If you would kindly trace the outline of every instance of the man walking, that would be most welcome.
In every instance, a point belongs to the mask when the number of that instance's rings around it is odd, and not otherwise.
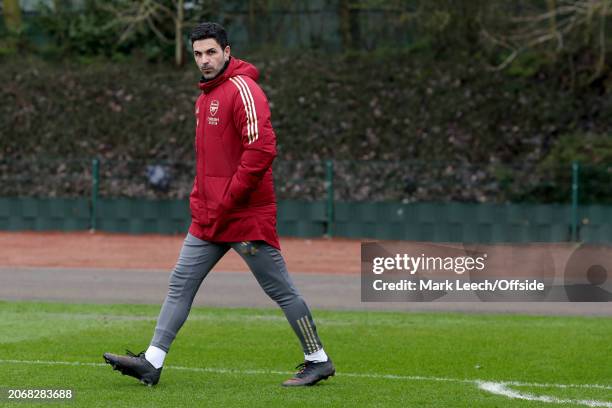
[[[189,313],[193,300],[200,285],[211,269],[230,248],[238,252],[247,264],[265,293],[280,306],[302,345],[305,357],[296,374],[281,385],[298,386],[312,385],[335,374],[334,365],[324,351],[309,309],[289,276],[281,253],[276,228],[276,206],[271,165],[276,155],[276,139],[271,123],[269,106],[265,95],[256,82],[259,74],[254,66],[231,56],[226,32],[219,24],[206,22],[199,25],[190,33],[195,61],[202,74],[199,86],[202,92],[195,105],[196,127],[195,147],[196,155],[196,175],[190,198],[192,223],[169,281],[169,290],[159,315],[153,338],[147,350],[137,355],[129,352],[127,356],[104,353],[105,361],[124,374],[132,376],[150,386],[158,383],[166,354]]]

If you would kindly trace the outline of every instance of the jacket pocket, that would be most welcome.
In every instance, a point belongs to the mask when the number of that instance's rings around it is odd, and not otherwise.
[[[207,208],[206,208],[199,199],[190,198],[190,208],[192,219],[195,223],[202,225],[207,225],[210,221]]]
[[[219,207],[223,202],[224,197],[231,181],[231,177],[219,176],[206,176],[204,186],[205,184],[206,204],[207,208],[216,212],[219,210]]]

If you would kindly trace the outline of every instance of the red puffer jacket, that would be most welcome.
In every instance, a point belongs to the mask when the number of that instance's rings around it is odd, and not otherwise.
[[[256,82],[259,72],[253,65],[232,57],[225,71],[212,81],[200,82],[202,93],[195,104],[196,124],[195,148],[196,152],[196,176],[190,198],[192,221],[189,233],[203,240],[218,242],[233,242],[263,240],[272,246],[280,249],[276,228],[276,203],[271,165],[276,155],[276,139],[271,123],[269,106],[265,94]]]

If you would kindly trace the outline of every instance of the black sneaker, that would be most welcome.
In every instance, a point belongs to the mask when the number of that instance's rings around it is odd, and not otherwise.
[[[309,361],[305,361],[296,367],[300,370],[291,378],[282,383],[283,386],[310,386],[314,385],[320,381],[328,379],[331,376],[335,376],[335,368],[330,358],[325,362],[321,362],[317,363]]]
[[[105,353],[103,355],[105,362],[112,366],[114,370],[118,370],[124,375],[128,375],[137,378],[142,383],[149,386],[157,385],[163,367],[156,369],[150,362],[145,359],[145,352],[143,351],[137,355],[126,349],[127,356]]]

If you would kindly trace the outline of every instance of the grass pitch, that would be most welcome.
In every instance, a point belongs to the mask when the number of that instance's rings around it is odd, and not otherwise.
[[[160,382],[156,387],[145,387],[130,377],[122,376],[103,363],[102,353],[106,351],[122,353],[126,347],[137,353],[148,345],[160,305],[86,305],[20,302],[0,302],[0,388],[4,388],[3,406],[42,406],[39,402],[6,400],[6,388],[31,389],[73,389],[75,400],[50,405],[95,407],[184,406],[239,407],[243,406],[384,407],[497,407],[612,406],[612,319],[597,317],[547,317],[426,313],[348,312],[315,311],[314,316],[322,339],[337,368],[336,377],[310,388],[283,388],[279,384],[293,372],[293,367],[302,361],[300,346],[280,310],[194,308],[168,356]]]

